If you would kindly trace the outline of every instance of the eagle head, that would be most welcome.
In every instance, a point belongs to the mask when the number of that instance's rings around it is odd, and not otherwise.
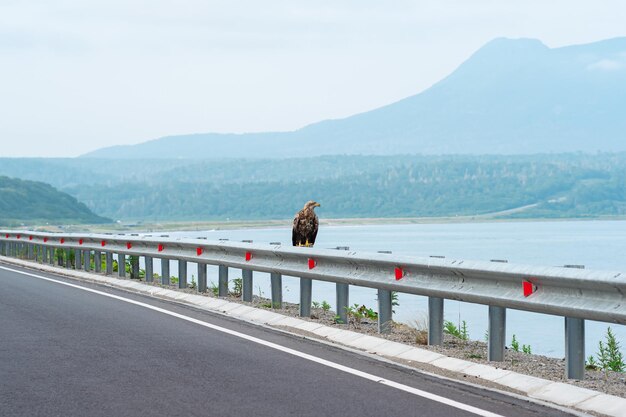
[[[320,207],[320,204],[316,202],[311,200],[312,201],[308,201],[304,206],[304,210],[312,210],[316,207]]]

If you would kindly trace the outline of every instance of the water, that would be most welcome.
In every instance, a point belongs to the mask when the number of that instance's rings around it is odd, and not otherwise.
[[[586,269],[626,271],[626,221],[552,221],[548,222],[526,222],[378,225],[352,226],[322,226],[316,242],[316,248],[333,248],[339,246],[349,246],[351,250],[370,252],[386,250],[395,254],[421,256],[439,255],[457,259],[490,261],[494,259],[507,260],[511,263],[558,266],[569,264],[585,265]],[[513,310],[507,310],[507,345],[514,333],[520,344],[530,344],[534,353],[563,358],[564,353],[563,318],[559,317]],[[210,241],[224,238],[236,241],[250,239],[257,243],[281,242],[290,245],[291,229],[279,228],[169,233],[172,237],[207,237]],[[483,339],[487,328],[487,307],[479,305],[446,300],[444,318],[458,324],[465,319],[471,339]],[[425,319],[427,310],[427,297],[399,294],[399,306],[395,308],[394,320],[408,323]],[[598,341],[603,340],[608,324],[588,321],[586,327],[586,355],[597,353]],[[357,303],[376,308],[376,291],[368,288],[350,287],[350,304]],[[313,301],[327,300],[335,308],[335,284],[313,281]],[[299,282],[296,278],[283,277],[284,301],[297,303],[299,299]],[[268,274],[255,273],[254,293],[269,297],[270,290]],[[622,345],[626,347],[626,326],[610,324]],[[217,283],[217,268],[209,268],[209,280]],[[230,279],[240,277],[240,271],[230,270]],[[198,273],[189,265],[189,275]],[[176,274],[176,267],[172,262],[172,273]]]

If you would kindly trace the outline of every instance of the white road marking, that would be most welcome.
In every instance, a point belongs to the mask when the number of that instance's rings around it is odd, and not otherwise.
[[[421,397],[472,413],[478,415],[486,417],[503,417],[503,416],[465,404],[434,394],[430,393],[368,373],[289,348],[284,346],[212,324],[190,317],[137,301],[123,297],[42,276],[1,266],[0,269],[20,274],[63,285],[85,291],[107,297],[169,315],[208,328],[243,339],[304,359],[380,384],[390,387]]]

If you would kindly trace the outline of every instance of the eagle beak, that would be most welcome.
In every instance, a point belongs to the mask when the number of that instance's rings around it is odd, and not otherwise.
[[[317,204],[316,202],[315,207],[321,207],[321,206],[318,202]]]

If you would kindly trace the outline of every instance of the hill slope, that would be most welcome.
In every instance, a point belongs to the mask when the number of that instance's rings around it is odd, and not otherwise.
[[[560,154],[521,156],[327,156],[304,159],[264,160],[187,161],[188,167],[176,167],[158,174],[159,181],[137,181],[86,186],[68,186],[63,189],[78,198],[96,211],[117,219],[144,221],[180,220],[290,219],[306,200],[314,199],[322,204],[319,213],[323,218],[477,216],[508,218],[532,218],[626,216],[626,153],[618,154]],[[150,166],[156,161],[127,160],[114,162]]]
[[[83,204],[78,202],[74,197],[59,191],[47,184],[40,182],[28,181],[0,176],[0,225],[18,225],[32,223],[52,223],[56,224],[69,223],[101,223],[110,222],[110,220],[96,215]]]
[[[626,151],[626,38],[617,38],[589,44],[551,49],[534,39],[497,39],[485,45],[449,76],[423,92],[387,106],[340,120],[329,120],[310,125],[297,131],[241,134],[205,134],[170,136],[132,146],[119,146],[100,149],[83,156],[103,158],[213,158],[228,157],[251,158],[301,157],[329,154],[397,154],[401,153],[448,154],[511,154],[582,151]]]

